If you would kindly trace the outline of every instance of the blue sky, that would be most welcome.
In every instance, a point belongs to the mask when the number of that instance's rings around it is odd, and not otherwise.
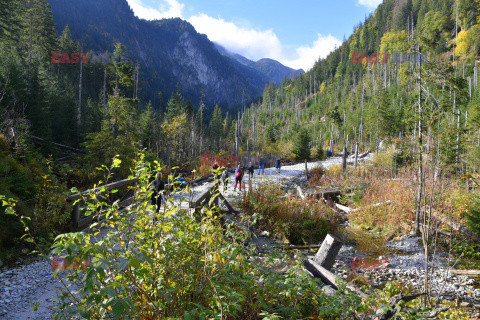
[[[175,17],[179,17],[190,22],[198,32],[206,34],[209,39],[222,45],[229,50],[243,55],[249,59],[256,60],[263,58],[271,58],[277,60],[290,67],[295,68],[310,69],[316,60],[324,57],[353,32],[353,27],[360,22],[377,7],[382,0],[240,0],[127,0],[137,16],[148,20]]]

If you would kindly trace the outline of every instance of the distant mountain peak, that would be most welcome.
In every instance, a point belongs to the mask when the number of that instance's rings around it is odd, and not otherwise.
[[[277,61],[273,59],[267,58],[263,58],[255,62],[239,54],[230,51],[219,44],[214,42],[215,46],[219,52],[223,55],[227,56],[234,59],[240,63],[244,65],[254,69],[258,71],[267,77],[271,81],[272,81],[278,85],[285,79],[285,77],[294,79],[306,72],[302,69],[296,70],[288,67]]]

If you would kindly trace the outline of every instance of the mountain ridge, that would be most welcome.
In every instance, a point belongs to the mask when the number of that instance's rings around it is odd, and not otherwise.
[[[214,43],[217,49],[220,53],[230,57],[234,59],[244,65],[252,68],[260,72],[268,77],[273,82],[278,85],[283,82],[286,78],[295,80],[300,75],[306,72],[302,69],[294,69],[284,65],[276,60],[269,58],[263,58],[256,61],[251,60],[237,53],[232,52],[225,48],[221,45],[215,42]]]
[[[68,25],[74,39],[81,41],[86,49],[101,53],[106,51],[113,52],[114,44],[119,41],[126,47],[129,58],[140,66],[140,96],[146,101],[154,101],[160,91],[165,101],[179,86],[182,94],[196,105],[203,99],[206,104],[218,104],[226,108],[230,108],[247,100],[259,97],[270,80],[259,71],[241,64],[235,60],[220,54],[213,43],[204,35],[198,33],[190,23],[179,18],[148,21],[136,17],[126,0],[106,0],[101,2],[90,0],[78,2],[67,0],[49,0],[56,25],[58,34]]]

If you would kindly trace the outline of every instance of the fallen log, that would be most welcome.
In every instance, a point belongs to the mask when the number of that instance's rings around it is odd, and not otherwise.
[[[337,203],[335,203],[335,206],[342,211],[346,213],[350,213],[353,209],[350,208],[346,206],[341,205]]]
[[[298,195],[303,199],[301,200],[305,200],[305,196],[300,186],[297,185],[297,189]]]
[[[387,201],[370,205],[367,206],[354,209],[353,209],[349,212],[354,212],[364,209],[373,207],[377,207],[383,205],[391,204],[392,202],[391,200],[387,200]]]
[[[450,270],[453,274],[462,275],[467,275],[480,276],[480,270]]]
[[[338,290],[339,285],[341,284],[338,277],[334,274],[320,265],[313,259],[307,259],[304,263],[304,265],[308,271],[312,273],[316,277],[320,278],[323,282],[335,289]],[[346,285],[347,288],[353,291],[362,297],[366,297],[366,294],[361,291],[355,287],[350,285]]]
[[[313,193],[312,196],[319,196],[324,198],[325,199],[329,197],[339,196],[343,193],[348,193],[353,191],[357,189],[354,187],[345,187],[347,188],[341,187],[334,187],[332,188],[318,191]],[[316,188],[320,188],[322,187],[318,187]]]
[[[449,307],[445,307],[441,308],[437,308],[431,311],[426,317],[428,319],[436,318],[440,313],[447,311],[451,308]]]
[[[59,149],[62,149],[78,153],[84,153],[84,151],[79,149],[64,145],[50,141],[46,140],[45,139],[30,135],[28,135],[34,143],[39,144],[49,144]]]
[[[342,211],[346,213],[349,213],[358,211],[366,208],[375,207],[382,205],[386,205],[392,203],[391,199],[390,201],[389,199],[388,201],[367,206],[354,209],[352,209],[346,206],[341,205],[337,203],[335,203],[335,206]]]
[[[193,180],[192,179],[189,183],[192,185],[204,182],[213,177],[213,174],[209,174],[209,175]]]
[[[360,154],[359,157],[360,159],[364,158],[370,154],[370,151],[367,151],[367,152]]]

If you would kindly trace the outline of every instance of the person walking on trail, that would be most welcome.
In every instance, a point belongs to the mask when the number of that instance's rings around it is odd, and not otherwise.
[[[265,174],[264,167],[265,169],[265,159],[262,157],[259,162],[259,168],[258,175],[262,174],[261,173]]]
[[[239,189],[241,192],[241,187],[243,175],[244,175],[244,171],[240,164],[239,163],[235,172],[235,178],[234,191],[236,190],[237,184],[239,185]]]
[[[183,173],[180,173],[178,177],[175,181],[176,185],[181,189],[185,188],[187,185],[188,184],[186,180],[183,175]]]
[[[226,191],[228,186],[229,174],[227,168],[225,168],[222,172],[221,177],[221,181],[222,179],[224,191]]]
[[[151,198],[151,201],[152,205],[156,206],[156,213],[160,212],[160,207],[163,201],[163,193],[165,189],[165,185],[163,181],[162,180],[162,175],[159,171],[156,175],[155,179],[153,180],[151,184],[151,188],[153,191]]]
[[[276,162],[276,167],[275,165],[278,174],[280,174],[281,164],[281,163],[280,159],[277,159]]]
[[[219,164],[217,160],[216,159],[212,167],[213,171],[217,170],[219,168]]]
[[[249,180],[252,180],[253,179],[254,171],[254,167],[251,161],[249,164],[249,167],[247,169],[249,177]]]
[[[215,179],[218,179],[220,175],[220,172],[217,170],[220,168],[219,164],[217,160],[215,160],[214,164],[212,166],[212,172],[214,176]]]

